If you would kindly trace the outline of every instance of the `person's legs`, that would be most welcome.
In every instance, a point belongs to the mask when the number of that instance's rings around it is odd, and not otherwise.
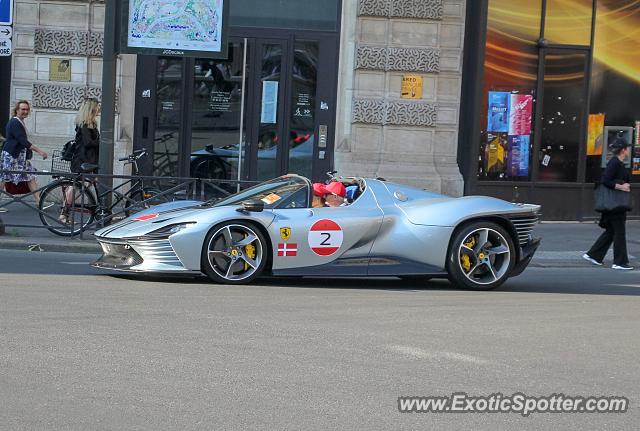
[[[38,206],[40,201],[40,192],[35,190],[39,189],[38,188],[37,181],[36,179],[31,179],[28,183],[29,188],[31,192],[37,191],[33,194],[34,197],[36,206]]]
[[[599,262],[602,262],[610,246],[613,241],[613,237],[614,233],[613,227],[607,215],[603,215],[603,221],[606,226],[605,230],[598,238],[592,246],[587,253],[589,256]]]
[[[612,218],[610,223],[613,228],[613,242],[614,260],[614,264],[623,266],[629,264],[626,241],[626,214],[624,212]]]

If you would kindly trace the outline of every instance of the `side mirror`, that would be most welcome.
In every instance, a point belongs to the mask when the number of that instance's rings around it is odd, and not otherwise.
[[[264,209],[264,202],[260,200],[248,200],[250,201],[246,201],[242,202],[242,207],[237,209],[238,211],[243,212],[262,212]]]

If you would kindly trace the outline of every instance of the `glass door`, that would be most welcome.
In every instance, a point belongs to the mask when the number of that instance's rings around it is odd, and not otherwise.
[[[230,37],[228,59],[184,58],[139,56],[137,70],[137,88],[134,133],[134,147],[151,149],[153,157],[141,172],[160,176],[193,177],[218,180],[241,180],[262,181],[287,173],[294,173],[320,180],[331,167],[333,143],[332,136],[335,120],[335,91],[337,80],[337,38],[281,31],[268,38],[261,37],[260,33]]]
[[[232,39],[229,46],[229,54],[227,60],[195,59],[193,67],[193,96],[192,100],[189,176],[199,178],[223,180],[238,180],[238,168],[241,164],[241,143],[245,138],[245,118],[243,118],[246,98],[245,84],[247,58],[243,39]]]

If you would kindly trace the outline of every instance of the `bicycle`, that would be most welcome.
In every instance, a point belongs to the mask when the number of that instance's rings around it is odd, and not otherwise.
[[[52,233],[62,236],[74,236],[86,230],[88,226],[97,221],[108,222],[112,220],[116,214],[122,213],[126,216],[145,208],[168,201],[161,191],[145,186],[142,178],[129,179],[112,189],[100,192],[97,180],[84,178],[82,182],[77,174],[64,173],[58,175],[59,179],[49,184],[42,190],[39,206],[41,223]],[[126,157],[117,159],[133,166],[133,172],[134,176],[138,174],[138,160],[147,153],[145,149],[141,149]],[[99,166],[93,164],[83,163],[81,168],[85,174],[94,173]],[[108,195],[112,195],[111,204],[106,205],[106,199]],[[123,206],[121,210],[113,211],[119,206]],[[118,191],[128,186],[125,192]],[[54,162],[52,157],[52,167]]]

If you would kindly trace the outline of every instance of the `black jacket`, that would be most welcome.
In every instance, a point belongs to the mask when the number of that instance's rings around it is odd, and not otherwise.
[[[32,144],[27,139],[26,130],[18,118],[12,117],[6,125],[6,140],[2,150],[8,152],[14,159],[18,157],[23,149],[29,149]]]
[[[618,157],[614,156],[609,161],[602,175],[600,182],[604,185],[609,188],[615,189],[616,184],[630,183],[630,175],[629,171],[624,164]]]
[[[90,128],[83,124],[82,127],[76,127],[76,135],[75,139],[77,146],[76,152],[71,161],[71,172],[81,173],[80,166],[84,163],[98,164],[99,154],[99,131],[95,128]]]

